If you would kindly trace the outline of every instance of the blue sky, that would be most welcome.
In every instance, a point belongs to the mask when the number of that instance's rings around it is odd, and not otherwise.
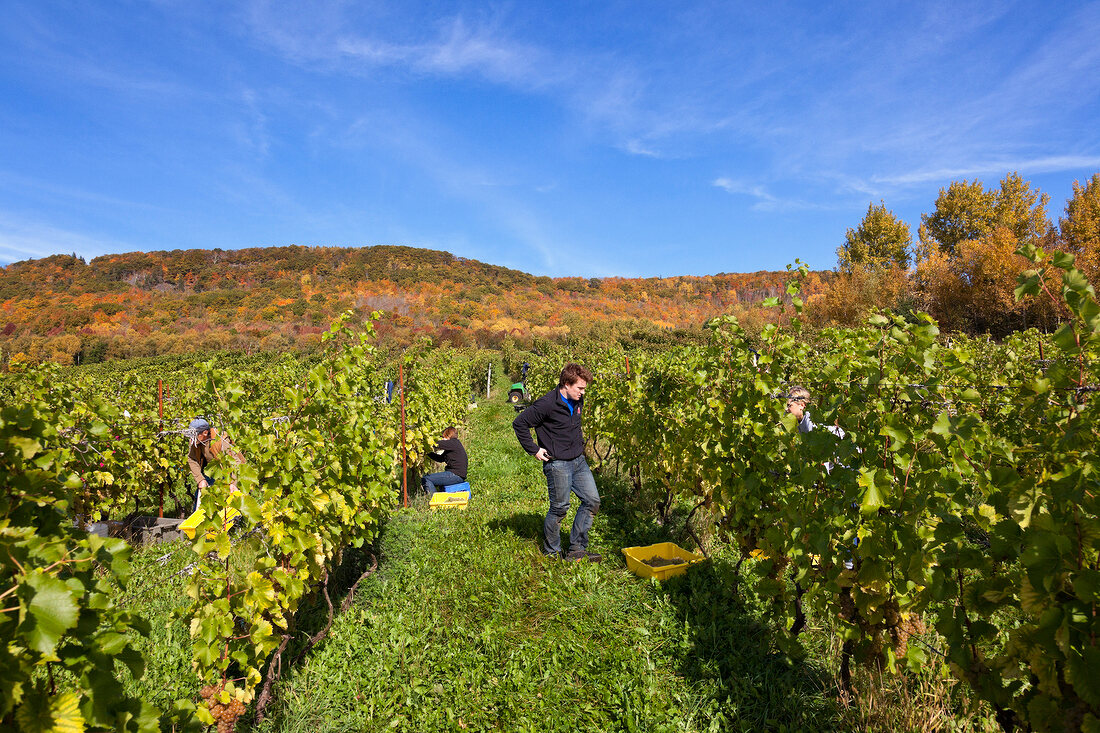
[[[846,2],[842,3],[646,2],[229,2],[16,0],[5,2],[0,27],[0,263],[73,251],[86,257],[122,251],[301,244],[352,246],[396,244],[433,248],[542,275],[657,276],[780,269],[798,257],[815,268],[831,268],[847,227],[857,226],[871,201],[881,200],[913,227],[951,180],[979,178],[990,186],[1014,169],[1051,197],[1050,216],[1061,215],[1073,184],[1100,170],[1100,2]]]

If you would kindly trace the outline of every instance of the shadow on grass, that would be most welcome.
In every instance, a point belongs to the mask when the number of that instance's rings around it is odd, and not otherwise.
[[[659,589],[682,621],[679,672],[710,697],[711,714],[722,721],[721,729],[770,730],[838,730],[844,727],[841,711],[829,692],[836,686],[830,674],[803,662],[793,661],[777,649],[774,630],[742,598],[742,583],[732,562],[715,557],[690,568],[686,574],[663,581]],[[663,526],[640,504],[630,485],[609,476],[599,484],[604,498],[603,537],[607,543],[625,547],[671,541],[684,546],[681,535],[689,509],[677,508]]]
[[[521,512],[502,519],[495,519],[488,522],[488,527],[494,531],[505,532],[511,532],[523,539],[541,542],[545,515],[534,512]]]
[[[543,529],[545,518],[545,513],[527,512],[522,512],[510,516],[504,519],[491,520],[488,525],[493,531],[511,532],[521,539],[530,541],[541,551],[543,544]],[[567,551],[570,545],[569,540],[569,532],[572,520],[567,517],[567,521],[563,522],[559,537],[560,547]]]
[[[834,684],[831,676],[820,669],[790,659],[776,649],[773,631],[737,595],[738,583],[733,564],[724,560],[710,560],[692,568],[684,575],[669,579],[662,584],[662,591],[685,622],[685,632],[689,643],[682,657],[680,671],[685,678],[698,681],[713,691],[718,711],[729,723],[736,723],[748,729],[835,730],[844,727],[839,708],[828,695]]]

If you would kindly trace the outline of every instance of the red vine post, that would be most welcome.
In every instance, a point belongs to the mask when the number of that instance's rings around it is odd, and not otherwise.
[[[401,418],[401,444],[402,466],[402,484],[403,506],[406,509],[408,505],[407,488],[407,464],[406,441],[405,404],[403,372],[403,364],[399,363],[400,414]]]
[[[162,379],[158,379],[158,413],[160,422],[158,429],[163,431],[163,384]],[[163,481],[160,486],[159,497],[159,504],[158,517],[163,518],[164,486]]]

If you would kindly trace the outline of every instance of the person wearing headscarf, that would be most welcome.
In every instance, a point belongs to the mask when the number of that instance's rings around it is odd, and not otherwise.
[[[196,483],[195,501],[193,511],[198,509],[202,490],[213,484],[214,480],[205,473],[206,467],[227,451],[239,461],[243,460],[239,454],[235,452],[224,436],[220,436],[207,419],[199,417],[191,421],[189,428],[192,435],[188,449],[187,460],[191,474]]]

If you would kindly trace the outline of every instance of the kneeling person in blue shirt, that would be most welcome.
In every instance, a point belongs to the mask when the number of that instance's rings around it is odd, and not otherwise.
[[[453,426],[448,426],[442,433],[442,438],[437,444],[434,451],[427,455],[436,461],[445,463],[445,471],[427,474],[422,479],[422,487],[426,493],[431,494],[445,487],[465,482],[468,469],[468,457],[465,449],[457,437],[457,429]]]

